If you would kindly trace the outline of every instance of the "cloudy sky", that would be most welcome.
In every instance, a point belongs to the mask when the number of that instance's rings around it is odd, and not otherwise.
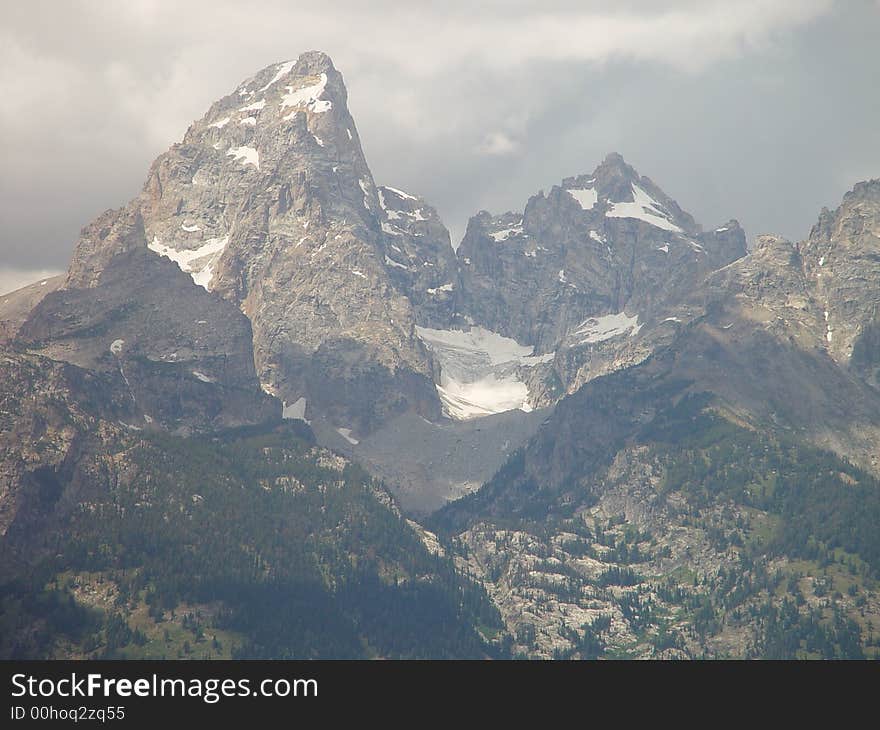
[[[797,240],[807,234],[822,205],[832,207],[857,180],[880,176],[880,49],[880,0],[512,0],[492,2],[387,2],[172,0],[5,0],[0,13],[0,292],[65,267],[79,229],[102,210],[122,205],[141,188],[149,164],[218,98],[261,67],[315,48],[329,53],[347,81],[351,109],[376,181],[421,193],[437,207],[457,242],[475,211],[521,209],[528,197],[570,175],[591,171],[606,153],[615,149],[708,227],[737,217],[750,236],[771,230]]]

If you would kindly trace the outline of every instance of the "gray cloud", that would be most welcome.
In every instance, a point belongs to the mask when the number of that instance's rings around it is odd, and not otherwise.
[[[752,235],[770,229],[795,238],[805,235],[822,205],[833,205],[856,180],[880,175],[880,95],[874,78],[880,22],[877,2],[817,0],[668,1],[562,2],[418,3],[186,2],[157,0],[56,2],[35,0],[6,7],[0,37],[0,270],[63,268],[79,229],[101,210],[123,204],[140,188],[150,163],[217,99],[264,65],[316,48],[328,52],[346,77],[352,110],[377,181],[417,191],[436,205],[457,239],[476,210],[520,209],[529,195],[567,175],[590,171],[606,152],[616,149],[708,226],[736,216]]]

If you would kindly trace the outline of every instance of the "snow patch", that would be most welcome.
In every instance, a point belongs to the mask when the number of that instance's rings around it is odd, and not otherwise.
[[[237,162],[237,160],[242,160],[245,165],[250,164],[256,167],[257,171],[260,169],[259,154],[255,148],[247,146],[241,146],[239,147],[230,148],[227,152],[227,156],[233,156]]]
[[[439,292],[450,292],[454,290],[454,284],[448,283],[436,288],[428,288],[427,293],[431,295],[435,295]]]
[[[211,127],[218,128],[222,128],[229,123],[231,118],[228,116],[216,122],[209,125]]]
[[[598,196],[596,190],[591,188],[582,188],[580,189],[567,189],[566,191],[580,206],[584,210],[590,210],[595,206],[598,201]]]
[[[594,230],[590,230],[589,235],[591,239],[599,243],[605,244],[606,240],[604,237]]]
[[[663,246],[657,247],[657,250],[668,254],[669,252],[669,244],[665,243]]]
[[[206,383],[214,383],[215,381],[214,379],[199,371],[193,370],[192,372],[193,376],[200,381]]]
[[[289,420],[301,420],[307,423],[311,422],[305,418],[305,414],[307,405],[307,400],[305,397],[301,397],[296,401],[289,405],[285,402],[282,402],[283,407],[282,412],[282,418]]]
[[[357,439],[351,436],[353,430],[349,428],[336,428],[337,432],[351,444],[356,446],[359,442]]]
[[[473,383],[462,383],[447,377],[445,385],[437,385],[437,390],[447,415],[456,420],[467,420],[518,409],[528,412],[532,410],[528,402],[528,387],[514,376],[498,377],[492,373]]]
[[[112,354],[117,355],[121,352],[125,343],[124,339],[115,339],[111,344],[109,349]]]
[[[419,198],[396,188],[385,185],[384,188],[392,192],[398,196],[403,199],[416,201]]]
[[[366,279],[368,278],[364,273],[359,270],[353,269],[350,270],[352,274],[361,278]]]
[[[385,264],[397,268],[403,269],[409,271],[409,267],[394,260],[387,256],[387,253],[385,256]]]
[[[364,198],[363,203],[367,210],[371,210],[371,207],[369,203],[369,192],[365,182],[361,178],[358,182],[361,189],[363,193]]]
[[[275,76],[264,86],[258,92],[262,92],[270,87],[281,78],[289,73],[295,64],[295,61],[289,61],[278,64]]]
[[[262,110],[266,104],[265,98],[258,101],[243,107],[238,110],[239,112],[258,111]]]
[[[377,189],[377,193],[381,209],[386,212],[388,218],[392,219],[396,219],[400,217],[400,213],[396,211],[392,211],[388,210],[384,194],[382,188]]]
[[[149,249],[175,262],[181,270],[190,275],[196,284],[208,290],[214,273],[214,268],[228,243],[229,237],[215,238],[208,239],[203,245],[195,249],[188,249],[178,250],[162,244],[156,236],[148,246]]]
[[[282,98],[281,106],[282,112],[287,106],[296,107],[304,105],[314,113],[322,113],[330,110],[333,104],[329,101],[320,99],[325,90],[327,82],[326,74],[322,73],[318,82],[294,90],[292,86],[286,86],[287,92]],[[283,120],[288,120],[294,117],[295,111],[287,115]]]
[[[191,225],[181,224],[181,229],[187,232],[196,232],[202,229],[197,225]]]
[[[524,233],[522,225],[521,223],[512,227],[489,233],[492,239],[497,243],[506,240],[512,236],[523,235]]]
[[[633,337],[642,328],[638,323],[638,314],[630,317],[623,312],[612,314],[589,318],[583,321],[573,333],[573,337],[578,338],[578,344],[584,344],[601,342],[626,333]]]
[[[609,217],[630,218],[641,220],[661,229],[677,232],[683,232],[681,228],[672,222],[668,213],[662,208],[661,204],[656,201],[639,186],[633,183],[631,187],[634,199],[632,202],[612,202],[610,210],[605,214]]]

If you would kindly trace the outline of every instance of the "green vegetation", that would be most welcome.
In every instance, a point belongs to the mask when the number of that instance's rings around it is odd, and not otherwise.
[[[664,468],[661,492],[681,491],[692,505],[702,508],[724,500],[769,513],[773,518],[774,527],[765,539],[752,547],[763,552],[830,561],[838,549],[859,557],[874,577],[880,574],[880,481],[835,455],[767,431],[758,433],[741,428],[710,412],[702,411],[689,419],[669,419],[653,447]],[[680,416],[700,403],[687,400],[677,410]]]
[[[564,449],[565,474],[555,473],[553,484],[541,483],[541,449],[555,457],[550,438],[527,453],[516,453],[483,490],[442,510],[430,523],[438,529],[467,536],[471,550],[479,552],[484,580],[513,595],[508,605],[528,605],[534,614],[516,628],[509,640],[515,656],[551,655],[556,658],[710,657],[859,659],[880,657],[877,634],[880,561],[880,482],[845,460],[798,440],[793,434],[767,429],[757,432],[720,416],[708,394],[661,393],[654,402],[654,417],[638,429],[625,447],[615,439],[589,441],[580,450]],[[588,609],[613,618],[613,627],[592,623],[573,627],[568,621]],[[461,539],[452,542],[464,560],[470,553]]]
[[[44,531],[30,550],[45,557],[24,576],[6,583],[1,591],[6,656],[43,656],[61,653],[108,657],[169,656],[297,657],[477,657],[492,651],[474,627],[497,631],[501,621],[480,587],[457,574],[448,559],[430,554],[404,519],[378,499],[381,488],[363,470],[315,447],[296,428],[285,425],[270,432],[243,431],[220,438],[179,439],[168,435],[136,436],[118,447],[113,459],[123,467],[99,476],[105,488],[77,505],[58,528]],[[95,606],[83,609],[84,583]],[[64,637],[68,649],[59,646],[56,637]],[[88,573],[88,580],[69,579]],[[95,584],[110,586],[102,593]]]

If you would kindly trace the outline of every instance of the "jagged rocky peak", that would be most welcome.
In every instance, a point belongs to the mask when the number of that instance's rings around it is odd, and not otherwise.
[[[497,257],[512,249],[528,258],[539,259],[540,254],[576,245],[586,237],[594,248],[605,251],[609,258],[628,251],[633,242],[637,247],[642,241],[657,242],[656,250],[675,260],[677,248],[704,257],[709,266],[724,265],[746,253],[745,236],[737,221],[732,219],[724,225],[705,233],[692,217],[648,178],[640,175],[618,153],[611,153],[592,173],[566,178],[546,195],[542,192],[530,198],[522,214],[510,212],[495,216],[483,211],[470,220],[467,233],[459,249],[459,257],[465,265],[475,256],[486,265],[497,269]],[[505,245],[492,248],[489,242]],[[555,245],[546,247],[545,240]]]
[[[825,334],[821,309],[804,274],[800,245],[778,234],[763,234],[756,237],[751,252],[746,256],[710,275],[705,286],[695,290],[695,296],[713,302],[709,309],[710,319],[721,326],[726,326],[735,318],[775,333],[781,337],[797,337],[805,348],[822,348]]]
[[[452,326],[418,331],[433,352],[441,370],[437,386],[447,413],[458,418],[470,418],[513,408],[524,410],[549,405],[594,377],[639,361],[675,336],[675,326],[693,313],[683,303],[708,273],[746,254],[745,236],[735,219],[707,233],[651,180],[638,174],[619,154],[611,154],[590,174],[567,178],[548,192],[531,196],[523,211],[495,215],[483,210],[471,218],[458,252],[459,275]]]
[[[154,162],[140,201],[150,248],[177,261],[199,284],[237,302],[245,299],[261,276],[268,256],[276,252],[278,239],[294,245],[310,237],[308,226],[347,217],[352,227],[375,228],[373,214],[378,206],[375,187],[346,104],[347,95],[342,77],[325,54],[310,51],[296,59],[267,67],[212,106],[206,115],[188,129],[183,141]]]
[[[758,234],[754,240],[753,253],[765,259],[779,258],[783,263],[790,263],[789,259],[799,256],[799,246],[782,235],[773,233]]]
[[[836,258],[842,258],[863,256],[870,260],[880,249],[880,179],[857,183],[852,190],[846,193],[839,207],[832,211],[824,208],[803,247],[808,266],[813,270],[830,263]]]
[[[849,365],[876,387],[880,382],[880,246],[880,180],[876,179],[859,183],[845,195],[841,204],[835,211],[823,210],[808,239],[801,244],[805,273],[824,312],[826,345],[831,356],[840,363]]]
[[[393,188],[377,189],[362,150],[341,75],[326,54],[309,51],[295,60],[269,65],[211,106],[206,115],[191,125],[183,139],[154,161],[141,194],[122,210],[109,212],[84,232],[75,252],[68,286],[93,286],[112,257],[136,249],[173,262],[197,286],[232,304],[249,318],[253,329],[253,358],[263,388],[289,405],[285,413],[325,415],[330,425],[361,435],[396,413],[413,409],[430,418],[439,413],[439,402],[431,381],[433,366],[430,354],[416,334],[415,323],[440,324],[450,321],[458,278],[448,235],[435,211],[422,200]]]
[[[449,234],[436,211],[420,197],[391,186],[379,186],[378,191],[380,224],[384,235],[384,262],[393,281],[406,293],[414,308],[417,322],[421,325],[438,327],[448,325],[455,319],[455,303],[460,285],[455,254],[451,246]]]
[[[591,175],[583,175],[563,180],[561,189],[584,210],[608,217],[635,220],[669,231],[674,231],[696,236],[702,230],[688,213],[682,210],[675,201],[668,196],[648,178],[642,176],[617,153],[611,152]],[[550,194],[564,195],[554,189]]]
[[[98,286],[101,275],[106,267],[116,255],[143,248],[145,244],[144,225],[142,216],[137,208],[129,206],[125,208],[106,211],[81,231],[64,284],[64,288],[92,288]]]
[[[695,220],[648,178],[640,175],[618,154],[612,153],[590,174],[566,178],[546,195],[542,192],[530,198],[522,214],[508,213],[495,217],[483,211],[472,219],[458,252],[462,278],[462,312],[477,323],[548,353],[594,320],[611,317],[635,323],[628,331],[672,311],[677,303],[705,274],[746,254],[745,235],[735,220],[704,234]],[[611,326],[615,337],[624,333]]]

